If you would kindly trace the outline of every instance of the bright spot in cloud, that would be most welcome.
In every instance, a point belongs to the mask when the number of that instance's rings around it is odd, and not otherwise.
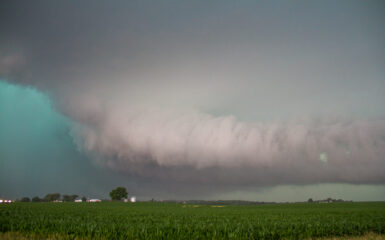
[[[325,163],[327,163],[328,159],[327,153],[324,152],[320,154],[319,159],[321,161]]]

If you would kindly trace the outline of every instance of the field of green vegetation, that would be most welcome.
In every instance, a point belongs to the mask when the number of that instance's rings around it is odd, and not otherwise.
[[[0,204],[0,232],[5,240],[6,233],[12,233],[19,234],[27,238],[72,239],[306,239],[336,236],[356,236],[369,233],[379,235],[385,234],[385,203],[372,203],[286,204],[252,205],[244,206],[229,205],[225,206],[213,205],[188,205],[173,203],[124,203],[106,202],[104,203],[24,203]]]

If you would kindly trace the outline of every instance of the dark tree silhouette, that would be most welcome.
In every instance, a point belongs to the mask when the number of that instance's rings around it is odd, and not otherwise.
[[[128,194],[126,190],[126,188],[122,187],[118,187],[110,192],[110,196],[112,200],[122,200],[123,198],[127,198]]]
[[[44,201],[50,202],[60,200],[60,195],[61,197],[60,193],[50,193],[52,194],[48,194],[44,197]]]
[[[24,202],[30,202],[30,198],[28,197],[24,197],[19,201]]]
[[[64,202],[71,202],[75,201],[75,199],[79,196],[77,195],[63,195],[62,199],[63,199]]]
[[[32,202],[40,202],[43,200],[41,199],[37,196],[36,196],[32,198]]]

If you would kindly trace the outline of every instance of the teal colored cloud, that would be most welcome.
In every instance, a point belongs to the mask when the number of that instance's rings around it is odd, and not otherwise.
[[[103,196],[108,195],[109,183],[116,181],[116,177],[111,177],[109,173],[96,167],[81,153],[77,149],[70,135],[72,122],[67,118],[55,110],[48,96],[34,88],[11,84],[5,81],[0,81],[0,196],[13,197],[43,195],[49,192],[74,193],[81,195],[92,195]]]

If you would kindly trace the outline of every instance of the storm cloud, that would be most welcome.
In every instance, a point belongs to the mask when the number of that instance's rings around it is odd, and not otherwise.
[[[61,2],[40,1],[32,3],[20,1],[5,1],[0,6],[0,74],[10,82],[35,87],[50,96],[56,108],[73,122],[71,136],[79,151],[85,153],[97,165],[143,181],[174,185],[199,187],[216,186],[220,189],[234,189],[250,186],[269,186],[285,184],[305,184],[324,183],[385,184],[385,86],[384,73],[385,65],[385,4],[381,1],[328,1],[318,2],[300,1],[289,3],[282,1],[233,2],[229,1],[124,1],[108,4],[101,1]]]
[[[234,117],[213,117],[207,114],[195,112],[191,113],[178,113],[151,109],[120,108],[114,111],[112,106],[105,112],[87,112],[88,116],[84,116],[81,126],[75,131],[79,146],[87,152],[100,154],[100,164],[110,167],[119,171],[136,172],[149,176],[157,176],[178,179],[186,179],[186,171],[198,172],[210,169],[204,179],[208,183],[218,181],[218,176],[210,173],[220,167],[220,181],[247,184],[276,184],[299,183],[304,184],[322,182],[383,183],[385,177],[382,170],[385,166],[383,157],[385,153],[385,119],[370,120],[348,119],[312,119],[281,123],[251,123],[239,121]],[[185,170],[165,174],[163,171],[168,168]],[[196,178],[194,173],[188,180],[194,182]],[[235,174],[240,168],[242,175]],[[237,177],[231,177],[233,172]],[[201,178],[195,181],[201,182]]]

